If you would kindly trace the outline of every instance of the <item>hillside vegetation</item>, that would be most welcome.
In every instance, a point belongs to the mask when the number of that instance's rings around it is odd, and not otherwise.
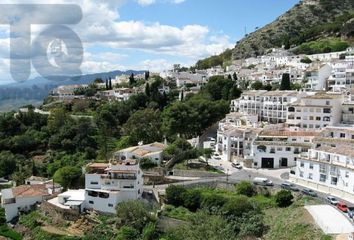
[[[346,42],[352,42],[354,38],[354,0],[303,0],[271,23],[261,28],[254,32],[247,35],[241,40],[237,42],[235,47],[232,51],[232,55],[225,53],[198,61],[196,68],[205,68],[215,66],[229,61],[233,59],[239,59],[266,54],[270,48],[279,47],[283,46],[287,49],[294,49],[295,52],[305,52],[302,50],[308,46],[302,44],[329,38],[339,38]],[[337,50],[337,47],[329,48],[314,48],[315,52],[311,51],[311,53],[317,53],[316,50],[320,52],[333,51]],[[300,45],[300,50],[295,49]],[[231,58],[224,58],[228,56]]]

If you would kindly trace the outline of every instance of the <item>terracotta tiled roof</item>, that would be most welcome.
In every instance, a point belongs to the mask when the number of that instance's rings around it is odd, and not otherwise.
[[[316,136],[320,133],[317,132],[307,131],[264,131],[259,135],[262,136],[310,136]]]
[[[48,191],[45,186],[46,185],[41,184],[39,185],[22,185],[12,188],[13,196],[16,197],[29,197],[42,196],[49,195]]]

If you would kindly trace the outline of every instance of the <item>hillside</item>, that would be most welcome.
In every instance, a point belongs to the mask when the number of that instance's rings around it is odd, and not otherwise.
[[[237,59],[261,55],[267,52],[269,48],[285,46],[285,48],[295,48],[301,44],[320,39],[325,39],[330,37],[335,38],[339,38],[345,41],[353,41],[354,33],[354,0],[303,0],[271,23],[246,36],[238,42],[232,51],[232,58]],[[223,60],[223,62],[227,61],[231,59],[225,59],[225,54],[211,57],[200,61],[195,65],[199,68],[205,68]]]
[[[87,84],[91,83],[94,79],[99,78],[106,79],[110,77],[113,78],[119,75],[126,74],[130,75],[132,73],[136,74],[140,74],[145,71],[135,71],[131,70],[127,71],[120,71],[118,70],[116,71],[101,73],[90,74],[78,76],[70,77],[65,76],[57,77],[57,81],[50,81],[47,79],[42,77],[38,77],[34,78],[22,83],[14,83],[6,85],[0,85],[0,112],[5,111],[15,110],[22,106],[31,104],[38,105],[48,94],[52,89],[60,85],[83,84]]]

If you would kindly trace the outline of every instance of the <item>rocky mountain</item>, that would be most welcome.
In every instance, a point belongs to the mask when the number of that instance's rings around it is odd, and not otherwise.
[[[232,51],[232,59],[239,59],[247,57],[262,55],[269,49],[275,47],[295,48],[305,43],[325,38],[337,38],[346,41],[352,42],[354,37],[354,0],[302,0],[292,8],[271,23],[246,36],[238,42]],[[218,56],[214,56],[197,62],[197,67],[203,68],[216,62],[225,61],[225,53]]]

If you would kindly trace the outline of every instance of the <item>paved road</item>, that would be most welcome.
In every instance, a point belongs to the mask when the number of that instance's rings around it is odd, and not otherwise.
[[[326,234],[338,234],[354,232],[354,227],[351,221],[343,214],[333,207],[329,205],[314,205],[310,206],[304,206],[307,210],[312,216],[316,222],[320,227]]]

